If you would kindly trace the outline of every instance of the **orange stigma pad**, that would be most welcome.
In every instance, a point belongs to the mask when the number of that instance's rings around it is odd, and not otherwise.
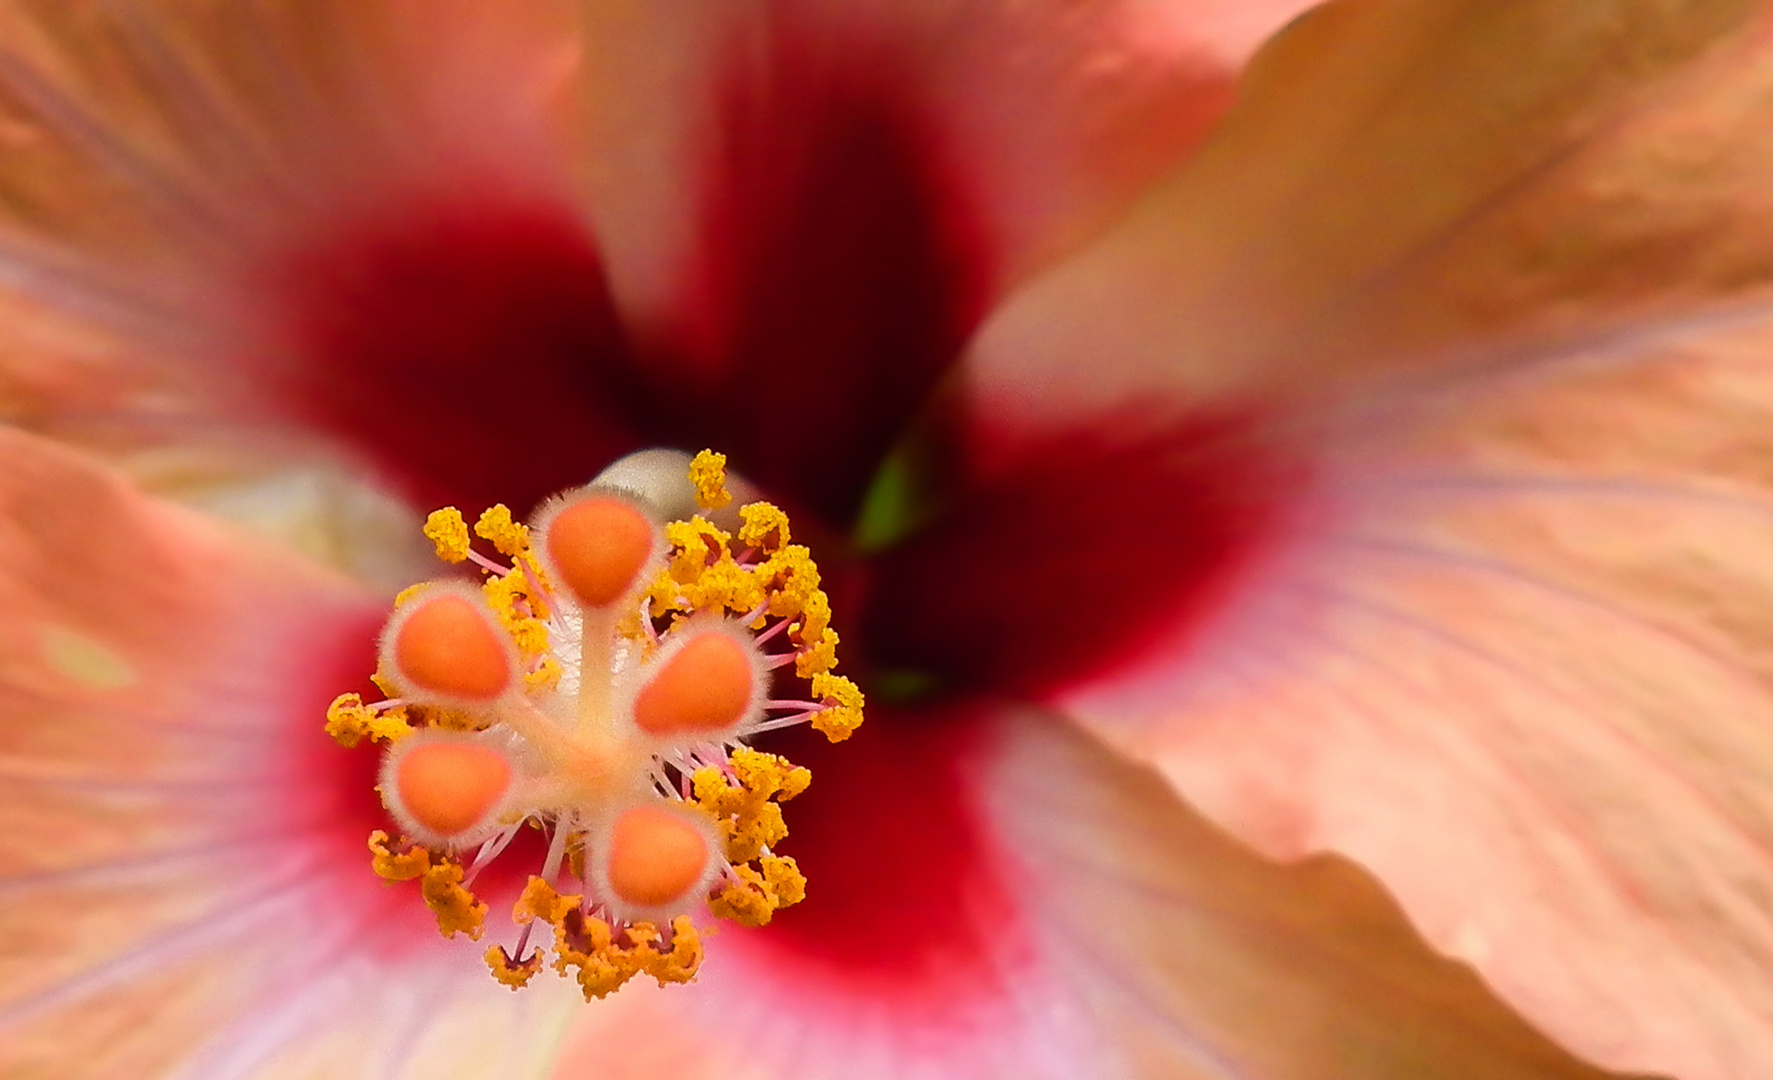
[[[607,870],[610,888],[623,902],[639,907],[656,907],[678,902],[705,876],[711,852],[706,835],[681,813],[658,807],[643,806],[625,811],[617,820],[612,830]]]
[[[730,729],[742,719],[751,699],[755,675],[745,647],[725,633],[703,633],[688,641],[653,674],[636,698],[634,714],[637,725],[649,734],[664,735],[717,732]]]
[[[644,514],[621,499],[594,497],[566,506],[548,525],[546,552],[572,594],[585,606],[601,607],[615,603],[631,590],[654,550],[657,528]]]
[[[503,693],[511,681],[511,663],[504,639],[483,612],[461,595],[444,595],[422,600],[398,629],[393,656],[401,676],[419,689],[438,694],[487,701]]]
[[[481,822],[510,786],[512,770],[504,755],[488,746],[468,743],[442,742],[417,746],[399,760],[396,770],[396,784],[401,805],[418,824],[444,837],[456,835]]]

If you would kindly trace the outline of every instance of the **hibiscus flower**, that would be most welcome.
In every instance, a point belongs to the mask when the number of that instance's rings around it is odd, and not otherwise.
[[[660,1075],[1396,1077],[1593,1075],[1412,934],[1386,894],[1335,850],[1370,866],[1420,930],[1571,1051],[1604,1066],[1710,1080],[1761,1075],[1769,1061],[1768,752],[1758,338],[1758,82],[1768,28],[1754,4],[1341,2],[1308,16],[1238,70],[1299,4],[1101,1],[1060,4],[185,3],[53,4],[0,4],[6,346],[0,462],[0,732],[6,788],[0,1060],[19,1076]],[[761,930],[718,935],[698,981],[582,1002],[563,985],[509,992],[367,867],[376,757],[337,749],[320,730],[327,701],[366,675],[393,588],[428,575],[418,523],[436,505],[527,507],[646,447],[708,447],[790,514],[824,566],[849,668],[870,692],[869,725],[844,747],[780,743],[814,772],[786,845],[810,878],[807,900]]]

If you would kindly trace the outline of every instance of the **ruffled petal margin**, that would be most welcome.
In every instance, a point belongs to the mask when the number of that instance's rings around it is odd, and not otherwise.
[[[1337,0],[1298,20],[1250,63],[1235,107],[1210,144],[1086,251],[1031,283],[982,330],[971,378],[998,413],[1036,422],[1158,397],[1174,400],[1281,395],[1314,401],[1375,379],[1428,377],[1470,367],[1529,366],[1650,316],[1679,322],[1701,311],[1766,303],[1769,251],[1767,61],[1773,38],[1765,8],[1751,0],[1494,4]]]

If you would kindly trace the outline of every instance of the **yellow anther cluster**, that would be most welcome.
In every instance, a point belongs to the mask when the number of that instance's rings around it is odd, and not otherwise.
[[[366,739],[376,743],[391,744],[413,731],[416,725],[460,731],[476,731],[484,728],[485,723],[465,713],[434,706],[404,705],[387,707],[379,710],[366,705],[358,694],[346,693],[336,697],[327,710],[325,732],[347,750],[358,746]],[[395,695],[391,681],[379,672],[370,678],[384,694]]]
[[[460,731],[484,730],[485,722],[468,714],[436,706],[406,705],[386,708],[381,714],[383,724],[371,728],[369,735],[376,741],[392,742],[418,725]],[[361,736],[353,740],[354,721],[346,717],[360,701],[354,693],[337,697],[329,708],[326,732],[347,749],[361,741]],[[370,679],[380,691],[391,698],[399,696],[397,688],[384,673],[371,673]],[[341,712],[340,718],[335,725],[332,713],[336,709]],[[365,711],[374,715],[376,710],[364,706]],[[394,723],[395,719],[406,726],[404,730]]]
[[[804,545],[787,544],[771,554],[757,569],[756,574],[763,582],[769,601],[768,614],[793,620],[789,630],[790,639],[798,646],[795,665],[797,675],[805,679],[832,670],[837,664],[836,651],[841,639],[830,627],[831,612],[828,597],[821,587],[821,576],[808,550]]]
[[[458,509],[452,506],[434,511],[428,516],[422,533],[433,542],[438,557],[443,561],[453,564],[463,562],[469,556],[470,540],[466,523]]]
[[[475,534],[493,544],[498,552],[512,558],[527,553],[529,546],[528,527],[515,521],[509,509],[502,504],[496,504],[481,514],[474,528]]]
[[[520,652],[532,664],[538,662],[548,650],[549,640],[547,626],[535,613],[546,610],[544,601],[537,596],[529,575],[520,569],[501,576],[489,576],[482,586],[483,595]]]
[[[819,675],[828,673],[837,664],[836,649],[839,643],[839,637],[836,632],[827,628],[823,633],[806,645],[796,658],[795,665],[796,674],[803,678],[811,679]]]
[[[413,847],[402,853],[393,852],[388,845],[390,839],[386,831],[376,830],[369,835],[368,846],[372,854],[372,867],[377,875],[387,881],[396,882],[412,880],[421,876],[431,865],[430,851],[421,847]]]
[[[825,704],[826,708],[812,717],[811,725],[833,743],[844,741],[860,726],[863,718],[864,695],[851,679],[824,671],[813,674],[811,678],[813,696]]]
[[[749,928],[757,928],[768,924],[777,910],[798,903],[806,897],[806,880],[791,857],[766,856],[759,860],[759,866],[743,865],[734,868],[739,881],[731,882],[709,901],[710,911],[716,916]]]
[[[557,925],[583,898],[579,896],[562,896],[541,878],[533,875],[529,879],[514,908],[514,919],[520,925],[529,925],[538,919],[552,926]]]
[[[514,990],[522,988],[542,969],[545,957],[541,949],[531,950],[522,961],[514,960],[503,946],[493,944],[482,956],[497,982]]]
[[[365,705],[357,693],[345,693],[335,698],[327,710],[325,730],[329,736],[346,748],[354,748],[366,739],[380,743],[392,743],[412,732],[406,707],[398,706],[376,710]]]
[[[767,502],[757,502],[742,507],[740,511],[741,527],[738,535],[741,543],[749,547],[765,551],[774,551],[787,544],[792,537],[787,516],[782,510]]]
[[[452,860],[434,863],[420,879],[422,897],[437,919],[439,930],[448,939],[458,933],[466,933],[471,940],[479,940],[489,906],[479,900],[463,885],[464,871],[460,864]]]
[[[692,981],[704,957],[699,931],[687,915],[673,919],[670,947],[663,947],[663,937],[651,923],[632,923],[618,936],[602,919],[569,917],[556,930],[556,970],[574,976],[588,1001],[609,995],[638,974],[652,976],[659,985]]]
[[[564,670],[561,664],[552,657],[544,656],[534,670],[527,672],[524,676],[525,685],[533,690],[542,691],[554,689],[559,685]]]
[[[733,498],[726,488],[726,455],[704,449],[690,463],[689,478],[696,490],[698,505],[707,510],[717,510],[729,505]]]
[[[748,612],[761,604],[765,595],[763,586],[751,568],[738,564],[730,546],[731,535],[699,516],[684,522],[671,522],[665,528],[665,536],[673,551],[669,564],[652,583],[649,594],[654,612],[728,611],[738,613]]]
[[[767,924],[775,911],[799,902],[805,896],[805,881],[792,859],[772,855],[769,849],[789,835],[780,805],[805,791],[811,780],[810,771],[779,756],[741,747],[731,754],[732,777],[714,766],[698,770],[691,779],[696,804],[720,822],[725,856],[737,878],[709,900],[711,913],[751,927]]]
[[[519,899],[514,915],[522,926],[541,922],[554,928],[554,971],[575,979],[588,1001],[608,995],[636,976],[649,975],[661,985],[691,981],[704,958],[700,935],[689,917],[679,917],[672,922],[669,948],[664,946],[664,936],[651,923],[637,922],[618,933],[605,920],[583,915],[581,895],[561,895],[539,877],[532,876]],[[544,953],[539,947],[519,960],[496,945],[483,955],[496,980],[515,989],[524,985],[542,968]]]
[[[445,857],[439,857],[425,848],[414,846],[399,854],[389,847],[389,837],[385,831],[377,830],[369,834],[368,847],[372,854],[372,867],[377,875],[391,882],[420,880],[422,898],[437,920],[440,932],[447,938],[463,932],[472,940],[479,940],[489,906],[478,900],[463,884],[464,872],[458,861]]]
[[[764,615],[792,620],[786,635],[795,648],[795,674],[815,682],[814,693],[830,707],[813,719],[813,726],[833,742],[845,740],[861,723],[864,698],[854,681],[830,675],[838,662],[839,635],[830,627],[831,611],[818,568],[806,546],[788,543],[791,533],[787,515],[769,503],[752,503],[741,508],[739,542],[747,551],[765,555],[761,563],[742,564],[733,548],[733,536],[702,517],[666,525],[665,534],[673,553],[668,565],[652,583],[648,595],[653,613],[711,611],[746,613],[762,608]],[[708,462],[698,483],[724,489],[724,457],[705,452],[695,460]]]

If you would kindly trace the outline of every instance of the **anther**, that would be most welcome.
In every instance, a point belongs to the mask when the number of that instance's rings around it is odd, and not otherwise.
[[[653,554],[658,533],[654,523],[638,509],[620,498],[593,496],[565,506],[547,525],[546,553],[571,593],[584,605],[600,608],[614,603],[633,590],[643,569]]]
[[[618,817],[611,832],[606,872],[611,892],[622,902],[640,908],[657,908],[682,902],[706,877],[712,855],[707,834],[681,813],[654,806],[641,806],[626,811]]]
[[[448,593],[420,601],[399,626],[393,645],[394,662],[400,676],[415,687],[435,694],[488,702],[504,693],[511,680],[511,664],[506,644],[487,616],[465,597]]]
[[[755,680],[752,658],[741,644],[725,633],[709,632],[696,635],[662,663],[636,696],[633,716],[638,727],[650,734],[664,736],[722,732],[737,726],[751,707]]]
[[[400,756],[393,769],[400,809],[421,827],[444,838],[458,836],[482,822],[503,797],[511,785],[512,769],[504,755],[490,747],[476,743],[436,742],[421,745]]]

